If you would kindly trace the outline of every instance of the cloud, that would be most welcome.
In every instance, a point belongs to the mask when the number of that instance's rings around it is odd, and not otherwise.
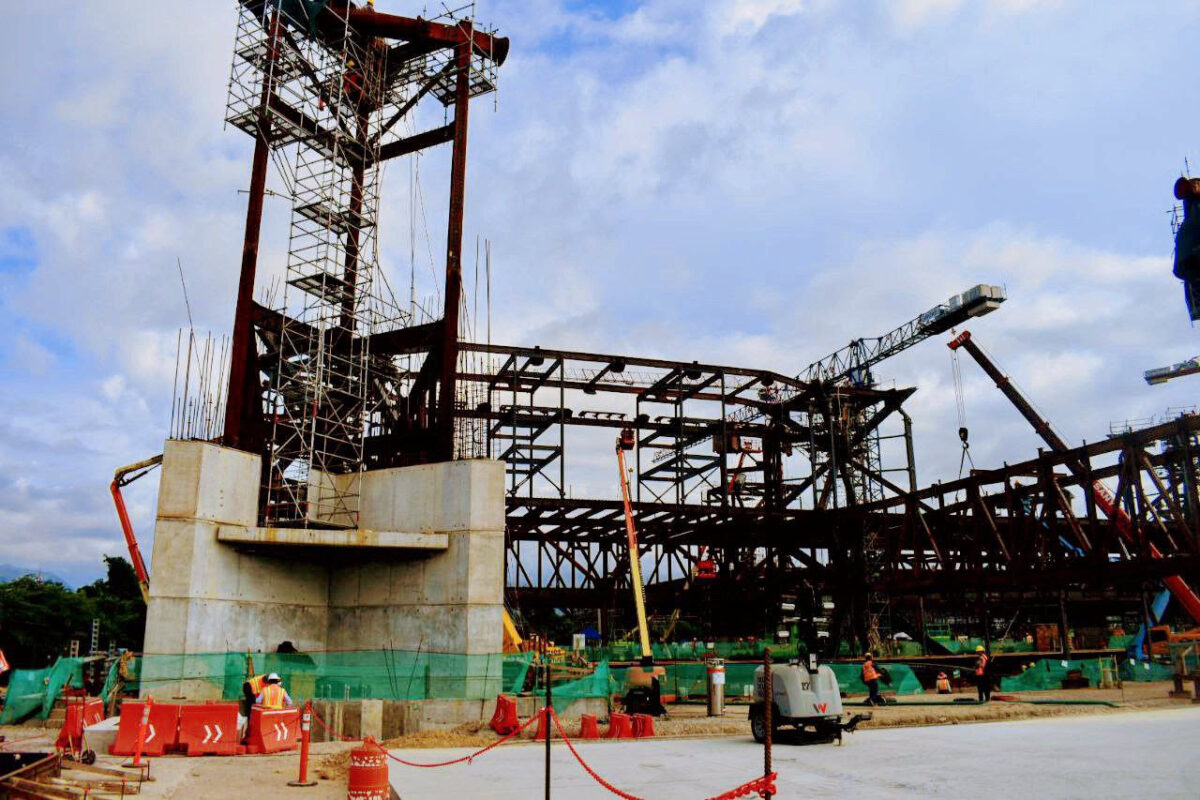
[[[1011,297],[1004,309],[972,326],[979,339],[1073,441],[1104,436],[1109,420],[1152,415],[1193,400],[1186,380],[1148,389],[1141,370],[1194,356],[1198,349],[1169,269],[1169,189],[1200,120],[1162,75],[1186,75],[1200,9],[1135,5],[933,0],[873,4],[736,0],[700,5],[671,0],[608,4],[495,0],[479,10],[514,40],[497,95],[472,106],[466,233],[492,241],[492,330],[496,341],[762,366],[793,373],[854,337],[878,335],[975,282],[1004,283]],[[0,56],[6,138],[0,148],[0,303],[13,334],[0,343],[0,485],[10,487],[0,562],[54,551],[77,576],[100,574],[98,553],[124,550],[105,490],[114,467],[157,453],[168,426],[177,331],[187,320],[175,258],[181,260],[197,329],[228,332],[240,254],[251,141],[222,127],[234,21],[233,3],[190,18],[183,38],[174,8],[127,1],[75,10],[26,3],[6,16],[12,39]],[[401,161],[386,168],[380,224],[382,257],[396,294],[434,297],[444,249],[447,151],[422,155],[419,170]],[[948,350],[930,340],[878,367],[882,380],[919,387],[911,402],[922,482],[956,475],[959,464],[956,403]],[[962,363],[963,389],[976,463],[1026,459],[1039,446],[1035,436],[973,365]],[[572,450],[575,495],[612,490],[608,443],[596,439]],[[267,203],[259,287],[283,272],[289,208],[273,197]],[[154,502],[153,477],[130,487],[134,523],[149,554]]]

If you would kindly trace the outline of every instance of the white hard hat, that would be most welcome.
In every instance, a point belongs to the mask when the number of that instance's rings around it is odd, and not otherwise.
[[[267,682],[278,682],[281,680],[279,675],[275,672],[271,672],[267,677]]]

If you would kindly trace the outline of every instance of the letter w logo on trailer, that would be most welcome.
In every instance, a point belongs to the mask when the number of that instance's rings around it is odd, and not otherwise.
[[[813,704],[814,709],[819,713],[825,713],[828,707],[828,703],[821,703],[819,704]]]

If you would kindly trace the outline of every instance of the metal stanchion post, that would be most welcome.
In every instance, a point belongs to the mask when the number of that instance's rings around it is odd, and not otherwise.
[[[298,787],[308,787],[315,786],[317,782],[308,779],[308,772],[309,750],[311,734],[312,704],[310,700],[305,702],[301,717],[301,743],[299,769],[299,774],[297,780],[287,782],[289,786]]]
[[[773,690],[771,653],[770,648],[764,648],[764,711],[765,736],[764,749],[764,779],[769,781],[772,770],[773,706]],[[768,800],[773,796],[769,790],[762,795]]]

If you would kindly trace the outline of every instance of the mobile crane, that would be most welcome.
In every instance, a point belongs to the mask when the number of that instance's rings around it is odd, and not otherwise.
[[[162,463],[163,455],[159,454],[150,458],[116,469],[110,486],[110,490],[130,555],[131,561],[144,602],[149,604],[149,576],[137,542],[122,494],[121,489],[144,475]]]
[[[1053,451],[1061,453],[1070,449],[1047,421],[1039,415],[1028,401],[973,340],[969,331],[964,331],[947,344],[951,350],[965,349]],[[1126,512],[1117,506],[1114,496],[1103,482],[1096,480],[1090,484],[1096,505],[1110,520],[1123,540],[1129,544],[1136,544],[1131,521]],[[1182,577],[1176,575],[1164,578],[1163,582],[1166,587],[1196,623],[1200,626],[1200,599]],[[1083,465],[1067,461],[1065,465],[1081,481],[1085,480]],[[1162,553],[1152,542],[1148,546],[1151,558],[1163,558]]]
[[[638,666],[630,668],[627,673],[628,690],[623,701],[628,713],[643,713],[662,717],[666,712],[661,703],[661,678],[666,675],[664,668],[654,666],[653,653],[651,645],[645,608],[645,595],[640,562],[640,553],[624,454],[635,447],[635,434],[631,428],[626,427],[621,430],[615,445],[625,520],[630,580],[637,620],[641,658]]]

